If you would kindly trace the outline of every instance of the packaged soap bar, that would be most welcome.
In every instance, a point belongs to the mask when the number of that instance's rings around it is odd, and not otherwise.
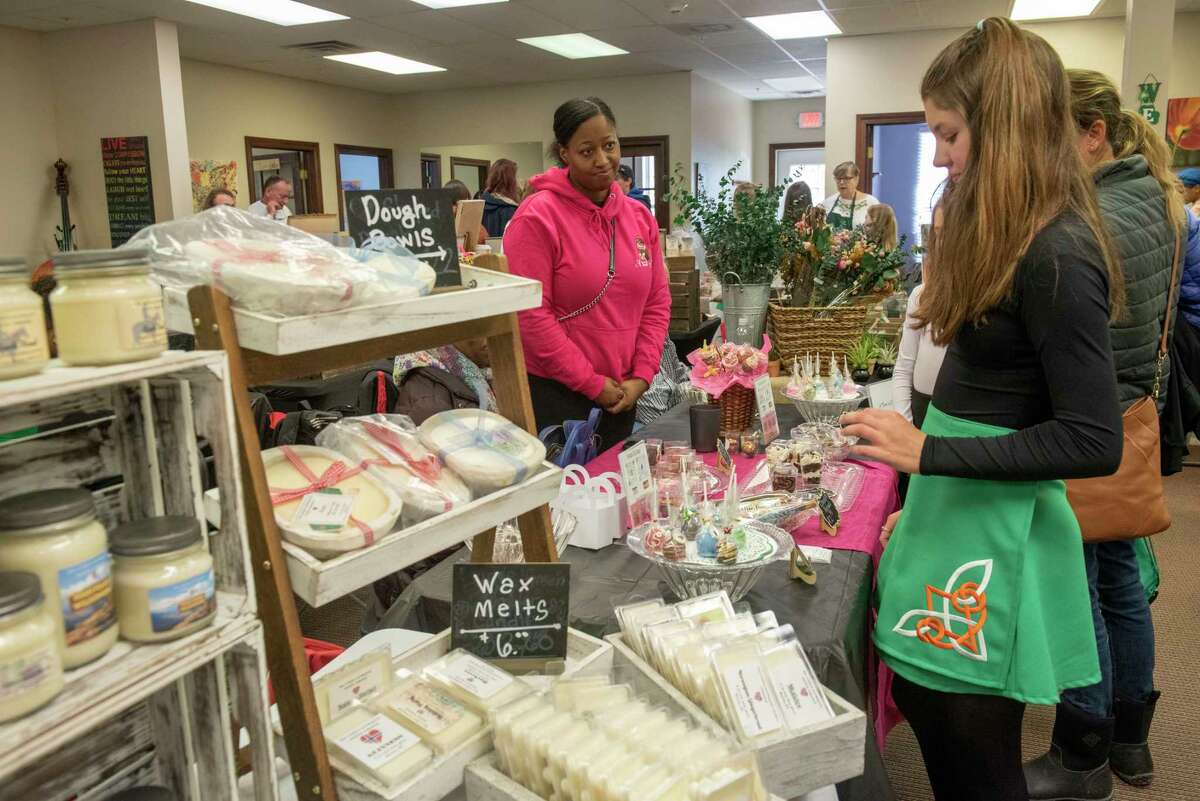
[[[648,660],[660,673],[666,675],[668,670],[667,654],[665,650],[665,643],[672,640],[678,635],[692,633],[697,628],[693,620],[671,620],[649,625],[643,628],[643,640],[647,643]]]
[[[775,689],[786,724],[791,731],[798,731],[813,724],[833,718],[834,712],[813,669],[799,643],[793,642],[765,651],[763,659]]]
[[[456,649],[425,668],[424,672],[425,678],[439,686],[470,707],[484,713],[498,708],[528,693],[528,686],[515,681],[512,675],[501,669],[493,666],[462,649]]]
[[[322,558],[368,546],[391,531],[401,513],[402,501],[375,476],[352,464],[341,455],[328,449],[312,446],[292,445],[266,450],[262,455],[276,519],[285,539]]]
[[[680,618],[694,620],[699,623],[717,622],[730,619],[735,615],[732,603],[727,593],[723,590],[717,592],[704,595],[678,602],[675,606]]]
[[[317,445],[341,453],[353,464],[370,463],[370,473],[379,478],[399,496],[403,503],[401,525],[407,527],[470,502],[471,492],[459,477],[421,443],[411,419],[406,416],[377,414],[369,416],[345,418],[323,429],[316,437]]]
[[[441,412],[430,417],[419,428],[419,436],[422,443],[463,479],[478,497],[521,482],[537,471],[546,456],[545,446],[539,439],[499,415],[484,410],[467,408]]]
[[[727,713],[726,718],[734,731],[745,743],[757,744],[775,739],[787,731],[773,688],[773,683],[764,663],[759,646],[752,640],[731,643],[714,651],[711,656],[714,679]]]
[[[494,743],[501,768],[509,775],[515,777],[515,732],[522,727],[535,725],[555,714],[556,710],[540,696],[528,695],[497,710],[490,716],[494,732]]]
[[[551,693],[555,707],[561,711],[573,711],[575,707],[575,697],[579,690],[610,686],[607,678],[600,676],[584,676],[567,679],[560,679],[554,683]]]
[[[338,718],[366,700],[387,692],[392,686],[393,675],[390,648],[384,647],[370,652],[316,679],[313,688],[319,716],[324,725]]]
[[[433,751],[421,742],[418,736],[387,717],[358,706],[324,728],[327,743],[333,751],[370,775],[383,785],[393,788],[412,777],[432,761]]]
[[[646,627],[655,624],[679,619],[679,614],[674,606],[665,606],[657,608],[649,607],[643,610],[635,610],[626,614],[626,620],[630,626],[622,631],[627,644],[644,659],[649,661],[651,657],[648,651],[648,647],[643,637],[643,633]]]
[[[482,718],[443,690],[415,676],[399,679],[398,685],[377,699],[375,706],[386,715],[417,734],[438,753],[444,753],[458,747],[484,729],[484,723]]]

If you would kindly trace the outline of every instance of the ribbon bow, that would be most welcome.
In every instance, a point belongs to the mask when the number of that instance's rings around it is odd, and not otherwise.
[[[309,484],[305,487],[290,489],[279,489],[269,488],[271,502],[275,507],[301,498],[311,493],[330,488],[364,471],[365,465],[350,469],[344,462],[334,461],[318,478],[290,446],[282,446],[280,449],[290,464]],[[349,521],[363,533],[365,544],[370,546],[374,541],[374,531],[370,526],[353,516],[349,516]]]

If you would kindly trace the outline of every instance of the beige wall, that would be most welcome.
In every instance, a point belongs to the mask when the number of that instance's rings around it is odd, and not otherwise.
[[[709,179],[723,175],[738,162],[743,162],[735,177],[748,180],[753,176],[755,157],[753,143],[753,104],[750,100],[708,80],[693,74],[691,80],[692,161],[706,165]]]
[[[798,115],[802,112],[825,111],[827,100],[823,97],[768,101],[754,101],[753,106],[754,162],[753,181],[764,186],[768,185],[770,168],[769,145],[774,144],[816,142],[825,140],[825,128],[800,130],[798,126]]]
[[[1160,106],[1165,113],[1167,98],[1200,96],[1200,69],[1197,65],[1197,48],[1200,41],[1200,14],[1178,14],[1175,19],[1171,74],[1160,94]]]
[[[443,182],[450,180],[452,176],[450,161],[451,157],[478,159],[493,162],[501,158],[507,158],[517,162],[517,175],[518,185],[543,170],[544,149],[541,142],[515,142],[503,144],[466,145],[425,145],[420,148],[421,153],[441,155],[441,169]]]
[[[183,96],[186,109],[189,159],[238,162],[238,205],[244,209],[249,201],[245,147],[245,136],[264,137],[317,142],[319,146],[324,212],[337,213],[337,192],[334,144],[390,148],[399,121],[394,112],[394,99],[390,96],[186,59],[182,61]]]
[[[60,217],[54,183],[55,172],[52,166],[58,155],[53,82],[46,64],[43,34],[0,26],[0,109],[0,169],[6,190],[0,193],[0,255],[22,256],[31,262],[39,262],[54,250],[53,230]]]

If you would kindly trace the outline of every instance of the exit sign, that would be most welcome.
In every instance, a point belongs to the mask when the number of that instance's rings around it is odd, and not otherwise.
[[[823,127],[823,112],[818,111],[800,112],[798,118],[798,127],[801,129],[818,129]]]

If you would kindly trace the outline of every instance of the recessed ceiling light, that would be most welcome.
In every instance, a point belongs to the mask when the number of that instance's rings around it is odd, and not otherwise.
[[[825,11],[810,11],[751,17],[747,17],[746,21],[754,25],[776,40],[823,37],[843,33],[832,18]]]
[[[546,50],[569,59],[580,59],[628,54],[627,51],[582,33],[567,34],[526,38],[522,38],[517,41]]]
[[[334,21],[350,19],[349,17],[292,0],[187,0],[193,3],[262,20],[283,26],[291,26]]]
[[[1099,0],[1014,0],[1010,18],[1014,20],[1030,20],[1089,16],[1099,4]]]
[[[810,76],[795,76],[780,78],[770,78],[764,79],[764,83],[779,91],[796,93],[818,91],[823,88],[820,82]]]
[[[508,0],[413,0],[416,2],[427,7],[435,9],[453,8],[504,2],[508,2]]]
[[[399,75],[445,71],[445,68],[432,65],[378,51],[362,53],[324,56],[327,59],[384,72],[394,75]]]

